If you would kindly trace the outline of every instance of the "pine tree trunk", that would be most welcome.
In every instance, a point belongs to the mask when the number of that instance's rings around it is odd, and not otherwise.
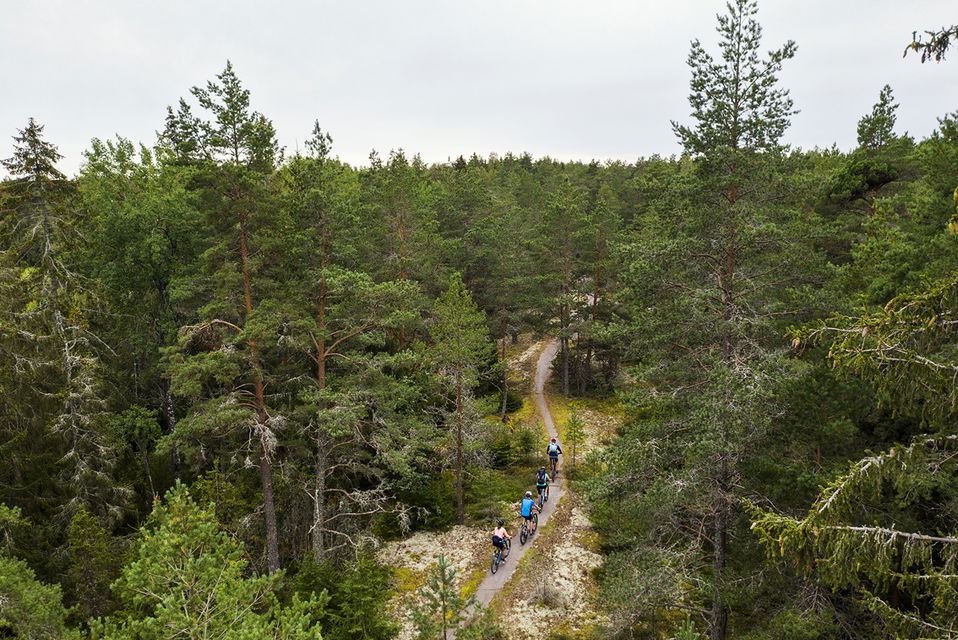
[[[258,346],[255,340],[249,339],[246,343],[250,353],[250,364],[253,371],[254,383],[254,401],[259,426],[260,452],[260,472],[264,503],[264,516],[266,529],[267,557],[268,568],[271,573],[279,570],[278,539],[273,486],[270,444],[268,438],[269,430],[265,399],[265,392]],[[252,316],[253,308],[251,285],[251,275],[249,269],[249,249],[245,221],[240,222],[240,248],[246,317]]]
[[[507,329],[507,324],[503,321],[501,355],[501,361],[503,369],[502,378],[502,391],[500,411],[500,420],[505,423],[507,420],[506,416],[507,412],[508,398],[508,367],[506,359]]]
[[[267,544],[267,564],[269,571],[273,573],[279,570],[278,540],[274,497],[273,492],[273,477],[270,453],[265,439],[261,439],[260,473],[264,499],[264,515],[266,522]]]
[[[736,216],[735,208],[738,198],[738,186],[733,182],[727,194],[728,206],[723,250],[724,254],[718,282],[722,298],[723,331],[722,340],[723,355],[726,366],[734,366],[738,350],[738,345],[731,328],[736,313],[736,275],[738,260],[738,250]],[[726,635],[727,615],[723,594],[723,577],[726,560],[730,511],[727,494],[731,472],[728,466],[728,461],[723,457],[720,474],[717,480],[719,494],[717,498],[714,527],[713,588],[713,598],[711,616],[711,640],[724,640]],[[730,441],[727,432],[723,440]]]
[[[167,427],[167,431],[171,436],[175,434],[176,423],[177,423],[172,395],[169,380],[164,378],[161,383],[163,411]],[[181,480],[181,459],[178,447],[174,442],[170,453],[173,476],[175,480]]]
[[[324,530],[326,519],[325,501],[326,481],[328,466],[327,442],[320,424],[315,438],[316,454],[314,469],[315,476],[314,485],[314,500],[312,540],[314,558],[317,563],[324,561],[326,552]],[[320,281],[319,299],[317,305],[317,322],[319,337],[316,341],[317,388],[322,392],[326,387],[326,306],[327,288],[325,278]],[[322,267],[326,266],[327,244],[324,233]],[[321,400],[320,408],[325,408]]]
[[[326,519],[325,498],[327,468],[328,470],[327,445],[324,434],[320,433],[315,439],[316,449],[315,467],[314,500],[312,542],[314,559],[318,563],[324,562],[326,553],[325,544],[324,527]]]
[[[723,587],[722,583],[727,553],[727,529],[728,507],[722,495],[717,506],[714,525],[713,590],[713,597],[711,613],[711,640],[726,640],[727,613],[722,592]]]
[[[461,378],[457,377],[456,386],[456,488],[457,510],[457,524],[464,524],[463,472],[463,418],[462,414],[463,392]]]

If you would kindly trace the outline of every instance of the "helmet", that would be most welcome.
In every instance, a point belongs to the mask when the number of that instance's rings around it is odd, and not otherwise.
[[[526,491],[525,496],[528,497],[532,497],[532,492],[530,491]]]
[[[551,437],[551,442],[553,442],[553,443],[557,442],[557,439],[553,437],[552,439]]]
[[[503,519],[499,519],[497,522],[498,526],[504,526],[504,521]]]
[[[540,467],[539,472],[542,473],[546,471],[546,469],[543,465],[543,467]]]

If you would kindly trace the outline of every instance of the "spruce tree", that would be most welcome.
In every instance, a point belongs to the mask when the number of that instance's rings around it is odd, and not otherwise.
[[[112,472],[115,459],[104,436],[105,411],[100,356],[110,348],[89,329],[99,307],[98,292],[78,273],[75,263],[80,238],[75,228],[79,215],[72,206],[74,187],[54,165],[61,157],[55,146],[42,139],[43,127],[31,119],[16,138],[13,156],[1,162],[13,178],[2,184],[5,223],[3,247],[8,258],[7,284],[14,286],[5,333],[13,368],[19,375],[17,396],[32,395],[26,415],[18,412],[19,417],[37,421],[29,430],[39,437],[50,436],[59,441],[59,475],[70,496],[59,506],[60,521],[65,525],[75,511],[83,505],[109,525],[122,517],[129,495],[127,488],[115,484]]]

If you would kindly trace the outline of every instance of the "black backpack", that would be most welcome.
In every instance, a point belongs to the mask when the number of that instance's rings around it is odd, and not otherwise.
[[[537,483],[541,485],[545,483],[546,472],[542,471],[538,471],[540,472],[537,472]]]

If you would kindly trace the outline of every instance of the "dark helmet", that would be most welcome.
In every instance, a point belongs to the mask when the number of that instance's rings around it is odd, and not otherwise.
[[[540,473],[544,473],[546,471],[546,467],[542,466],[544,467],[540,467],[539,471]]]
[[[499,519],[497,522],[498,526],[504,526],[504,521],[503,519]]]

